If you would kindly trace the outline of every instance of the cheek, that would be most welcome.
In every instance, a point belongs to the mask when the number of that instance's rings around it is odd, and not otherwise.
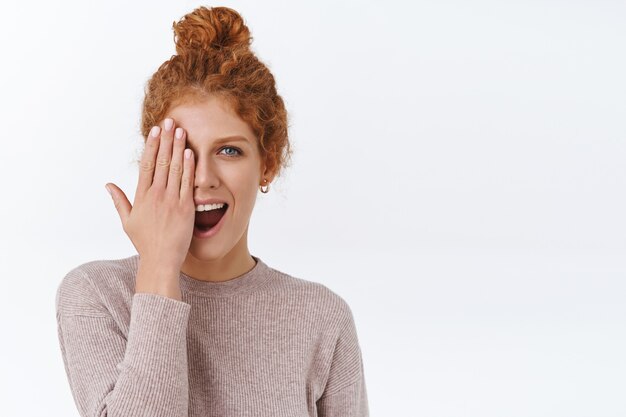
[[[233,166],[234,167],[229,167],[229,169],[225,174],[224,178],[227,178],[230,183],[240,189],[248,187],[255,182],[255,174],[253,170],[245,166],[241,166],[237,167]]]
[[[259,175],[254,169],[247,167],[240,167],[240,169],[234,169],[228,173],[226,177],[228,182],[228,187],[236,200],[238,200],[241,205],[247,205],[251,202],[255,201],[259,185],[257,176]]]

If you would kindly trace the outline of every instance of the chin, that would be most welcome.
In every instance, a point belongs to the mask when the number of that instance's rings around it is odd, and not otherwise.
[[[198,260],[202,260],[209,261],[223,258],[229,251],[224,249],[221,245],[217,245],[212,242],[204,241],[194,238],[195,241],[191,244],[189,251],[189,255]]]
[[[249,221],[239,233],[239,235],[227,234],[228,228],[223,228],[216,234],[209,238],[200,238],[193,235],[188,255],[191,256],[197,260],[202,261],[209,261],[222,259],[230,255],[237,257],[235,252],[247,250],[247,236],[249,225]]]

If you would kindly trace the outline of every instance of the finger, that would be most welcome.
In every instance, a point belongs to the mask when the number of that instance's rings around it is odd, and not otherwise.
[[[114,203],[116,209],[120,217],[123,226],[124,226],[132,208],[132,206],[127,198],[125,194],[120,188],[115,185],[111,183],[107,183],[106,186],[110,193]]]
[[[193,193],[195,170],[195,157],[191,149],[185,149],[183,162],[184,168],[182,177],[181,181],[180,196],[181,201],[185,201],[189,200],[193,201]]]
[[[177,127],[174,132],[174,139],[172,156],[167,184],[168,192],[173,193],[178,199],[180,196],[180,189],[181,179],[183,172],[183,154],[185,147],[185,133],[182,127]]]
[[[161,136],[159,146],[156,162],[154,177],[152,182],[152,186],[161,188],[165,188],[167,184],[172,156],[174,121],[170,118],[166,118],[163,122],[164,127],[161,132]]]
[[[146,137],[145,148],[140,163],[140,167],[138,183],[136,192],[136,196],[143,195],[149,189],[152,184],[155,167],[155,161],[159,146],[159,140],[161,129],[159,126],[153,126],[147,138]]]

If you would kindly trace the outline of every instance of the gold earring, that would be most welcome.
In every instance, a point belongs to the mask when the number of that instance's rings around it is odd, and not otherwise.
[[[266,193],[268,193],[269,189],[269,184],[267,184],[265,189],[264,191],[263,186],[260,186],[260,188],[261,192]],[[267,183],[267,178],[262,181],[265,183]]]

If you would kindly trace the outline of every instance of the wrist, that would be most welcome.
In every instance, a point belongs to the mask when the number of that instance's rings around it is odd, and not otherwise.
[[[167,261],[162,259],[158,259],[143,257],[145,258],[140,257],[138,264],[138,270],[148,271],[152,273],[157,273],[163,275],[167,275],[176,274],[177,277],[180,271],[181,264],[177,262]]]
[[[169,266],[153,263],[145,262],[139,266],[136,277],[135,288],[135,293],[150,293],[157,294],[176,299],[181,300],[180,282],[179,278],[180,270]]]

